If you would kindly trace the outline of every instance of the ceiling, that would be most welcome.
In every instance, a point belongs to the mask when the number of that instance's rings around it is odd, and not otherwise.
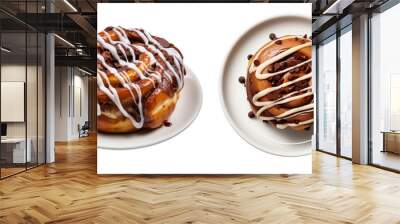
[[[77,63],[85,60],[86,65],[93,63],[93,65],[90,69],[95,70],[96,32],[97,22],[96,7],[97,3],[110,2],[138,2],[140,1],[128,0],[123,1],[119,0],[47,0],[47,6],[45,0],[0,0],[0,23],[2,32],[7,34],[3,36],[4,40],[2,42],[3,46],[15,49],[14,54],[24,55],[25,38],[21,38],[18,33],[27,31],[50,32],[55,32],[60,38],[55,38],[56,52],[56,56],[60,56],[56,62],[65,63],[73,61]],[[327,30],[339,20],[347,16],[355,16],[361,12],[378,6],[389,0],[278,0],[254,0],[253,2],[286,3],[312,3],[313,23],[313,37],[321,36]],[[37,48],[33,44],[28,44],[28,54]],[[156,0],[155,2],[179,2],[178,0],[170,1]],[[153,2],[147,0],[139,2]],[[239,1],[237,2],[248,2],[250,1]],[[229,2],[221,0],[220,2]]]

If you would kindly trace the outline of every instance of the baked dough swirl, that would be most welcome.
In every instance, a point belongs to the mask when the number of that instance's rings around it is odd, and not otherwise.
[[[313,124],[313,114],[314,104],[312,88],[312,74],[311,70],[312,46],[311,40],[304,36],[297,36],[291,35],[275,38],[275,35],[271,35],[273,39],[256,52],[255,56],[250,56],[247,72],[246,84],[247,96],[252,108],[252,113],[258,118],[275,126],[280,129],[290,128],[294,130],[308,130]]]
[[[129,133],[144,129],[154,129],[162,126],[172,113],[174,109],[184,84],[184,78],[186,71],[183,61],[183,57],[180,51],[175,46],[164,39],[159,37],[153,36],[143,29],[127,29],[120,27],[109,27],[99,33],[97,37],[97,97],[98,101],[97,108],[97,124],[99,132],[114,133]]]

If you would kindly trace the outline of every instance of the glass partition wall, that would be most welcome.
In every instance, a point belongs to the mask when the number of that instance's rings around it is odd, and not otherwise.
[[[317,116],[318,120],[317,137],[317,150],[349,159],[352,157],[352,101],[352,38],[352,27],[349,25],[335,34],[324,40],[317,45],[317,59],[318,67],[316,71],[318,76],[317,81],[317,89],[318,93],[317,102]]]
[[[17,12],[16,14],[8,13],[2,9],[0,12],[0,45],[1,49],[0,64],[0,88],[1,92],[0,105],[1,136],[0,153],[0,178],[2,179],[15,174],[45,163],[45,70],[45,35],[19,20],[18,18],[29,12],[38,12],[39,8],[39,1],[32,2],[24,1],[16,1],[19,10],[24,13]],[[0,7],[4,5],[7,2],[1,2]]]

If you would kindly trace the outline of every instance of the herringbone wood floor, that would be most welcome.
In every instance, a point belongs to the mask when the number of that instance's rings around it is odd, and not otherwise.
[[[348,161],[318,152],[314,154],[314,175],[210,176],[96,176],[96,143],[94,137],[68,144],[57,144],[57,163],[40,167],[7,179],[0,181],[0,223],[172,223],[323,223],[400,223],[400,175],[375,168],[366,166],[353,165]]]

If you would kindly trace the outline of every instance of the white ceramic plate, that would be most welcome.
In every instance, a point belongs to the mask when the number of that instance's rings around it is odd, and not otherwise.
[[[221,101],[226,116],[232,126],[242,138],[252,145],[261,150],[272,154],[284,156],[299,156],[306,155],[311,153],[311,138],[313,130],[299,132],[291,130],[281,130],[276,128],[257,119],[250,119],[247,114],[251,109],[246,97],[246,91],[244,86],[237,81],[240,76],[246,76],[247,58],[247,54],[253,54],[269,40],[269,34],[274,32],[277,36],[292,35],[310,35],[311,29],[311,23],[310,19],[303,17],[288,16],[286,17],[278,17],[264,21],[251,28],[242,35],[234,45],[228,55],[224,65],[220,82],[221,92]]]
[[[202,102],[202,90],[199,81],[192,71],[188,68],[188,73],[186,74],[184,87],[181,93],[175,109],[169,120],[173,124],[169,127],[163,126],[157,129],[148,131],[128,134],[110,134],[98,133],[97,146],[104,149],[134,149],[156,144],[174,137],[188,127],[194,120],[197,116],[201,108]]]

